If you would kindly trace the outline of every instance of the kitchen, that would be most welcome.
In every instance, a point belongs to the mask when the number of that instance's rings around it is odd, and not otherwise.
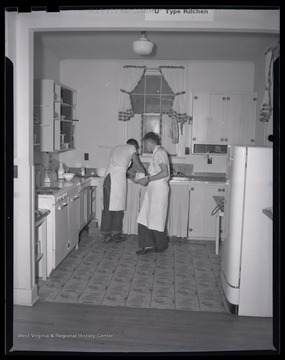
[[[21,215],[14,224],[15,241],[14,298],[16,304],[32,304],[37,298],[37,287],[34,281],[34,269],[30,268],[32,257],[30,238],[34,237],[35,220],[33,216],[35,192],[34,168],[39,165],[57,171],[60,160],[72,171],[78,172],[82,166],[90,173],[106,166],[112,146],[125,142],[130,137],[141,138],[141,116],[136,115],[127,122],[118,121],[119,98],[122,70],[124,65],[145,65],[149,70],[163,65],[184,67],[187,114],[195,119],[196,114],[207,107],[208,98],[219,93],[223,97],[245,94],[256,95],[255,117],[242,135],[254,140],[254,146],[272,146],[267,136],[272,134],[272,123],[259,122],[257,117],[264,92],[265,51],[275,45],[279,37],[278,23],[269,21],[267,16],[264,24],[266,31],[257,30],[251,35],[235,31],[215,34],[210,22],[192,24],[209,27],[209,32],[192,32],[193,44],[184,45],[190,40],[187,31],[188,22],[158,22],[146,20],[138,13],[130,21],[130,29],[126,31],[124,14],[116,15],[109,13],[103,25],[99,15],[91,11],[81,15],[88,22],[79,26],[80,32],[73,26],[72,34],[65,30],[72,23],[74,14],[67,11],[59,14],[48,14],[44,12],[34,12],[18,17],[19,25],[14,29],[13,18],[17,15],[11,11],[7,25],[8,33],[20,38],[16,55],[10,41],[7,50],[16,65],[15,77],[17,85],[15,99],[18,113],[22,114],[22,121],[15,121],[14,162],[18,167],[18,178],[15,182],[17,212],[21,210]],[[171,138],[165,139],[168,151],[173,154],[171,158],[174,171],[196,177],[207,174],[207,184],[195,181],[191,185],[194,189],[188,202],[185,193],[189,194],[189,184],[179,184],[172,183],[173,192],[185,202],[179,217],[174,210],[169,227],[173,236],[190,238],[188,229],[193,229],[192,239],[216,239],[216,219],[210,215],[205,221],[205,213],[216,206],[212,195],[221,195],[222,191],[227,192],[227,157],[220,153],[210,153],[200,148],[199,153],[195,154],[193,131],[198,135],[202,128],[195,129],[191,121],[179,129],[180,141],[174,146]],[[53,150],[34,151],[34,128],[30,118],[34,119],[34,105],[41,105],[44,110],[46,104],[33,101],[33,79],[46,79],[55,84],[76,92],[75,137],[75,149],[53,153]],[[151,59],[133,56],[131,43],[138,38],[142,29],[147,29],[148,38],[157,45],[156,52],[162,51],[161,55]],[[126,213],[124,227],[127,234],[136,234],[135,223],[130,214]],[[216,14],[214,25],[221,28],[229,26],[228,20]],[[98,190],[95,213],[96,219],[100,224],[100,193]],[[28,32],[20,32],[21,26],[37,28],[34,40]],[[95,38],[88,27],[93,22],[95,16],[98,34]],[[204,196],[204,200],[199,202],[200,210],[192,200]],[[112,32],[116,26],[125,28],[120,34]],[[255,25],[258,29],[259,23],[253,24],[251,16],[247,28]],[[214,51],[210,46],[214,41],[219,50]],[[100,178],[95,179],[94,186],[99,188]],[[150,156],[144,155],[141,160],[147,163]],[[131,187],[137,203],[139,195]],[[186,47],[193,48],[196,43],[195,55]],[[197,217],[192,218],[184,214],[189,212]],[[198,106],[191,100],[198,97]],[[27,145],[25,133],[31,141]],[[28,81],[29,92],[24,91]],[[167,37],[163,36],[167,27]],[[22,62],[17,63],[18,55]],[[25,180],[18,182],[23,175]],[[134,22],[136,16],[140,23]],[[169,55],[169,44],[172,49]],[[219,146],[224,146],[221,140]],[[66,192],[58,194],[65,196]],[[21,242],[16,240],[20,236]]]

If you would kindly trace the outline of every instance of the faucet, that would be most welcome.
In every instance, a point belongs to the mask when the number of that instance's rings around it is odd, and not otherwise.
[[[209,152],[207,152],[207,157],[206,155],[207,160],[207,164],[212,164],[212,157],[209,156]]]

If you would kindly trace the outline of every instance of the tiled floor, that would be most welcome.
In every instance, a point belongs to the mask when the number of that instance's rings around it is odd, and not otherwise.
[[[127,240],[121,243],[103,243],[99,235],[88,236],[85,231],[81,237],[78,250],[74,249],[52,273],[46,282],[39,282],[39,301],[79,303],[140,307],[149,308],[184,309],[202,311],[228,312],[223,292],[220,283],[220,257],[215,254],[215,243],[211,241],[191,241],[179,238],[170,238],[169,247],[164,253],[150,253],[138,256],[135,252],[138,248],[136,236],[128,236]]]

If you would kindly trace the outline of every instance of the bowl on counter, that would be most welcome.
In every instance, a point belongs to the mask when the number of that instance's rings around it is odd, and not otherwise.
[[[64,176],[65,180],[70,181],[72,180],[75,175],[74,173],[64,173]]]
[[[99,177],[104,177],[105,176],[106,168],[98,168],[97,167],[96,172]]]

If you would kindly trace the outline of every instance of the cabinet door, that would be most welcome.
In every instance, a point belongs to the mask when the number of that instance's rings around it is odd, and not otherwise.
[[[189,228],[188,237],[200,237],[204,236],[205,230],[205,204],[206,188],[206,184],[199,183],[193,183],[190,187],[190,197],[189,220]]]
[[[54,261],[54,267],[56,267],[68,253],[70,247],[70,243],[68,237],[68,201],[69,200],[64,201],[55,206],[55,238]]]
[[[210,114],[210,93],[194,93],[193,100],[193,114],[192,137],[192,141],[198,143],[207,143],[207,124]]]
[[[192,138],[193,143],[225,144],[224,143],[226,135],[226,95],[222,93],[195,93],[193,99],[193,115]]]
[[[241,134],[239,144],[242,145],[254,145],[255,139],[255,135],[256,113],[256,94],[243,94],[241,98],[241,110],[242,108],[241,117]]]
[[[188,235],[188,229],[189,207],[189,185],[171,184],[170,187],[170,192],[168,212],[167,224],[168,236],[187,237]]]
[[[227,98],[226,104],[227,108],[226,115],[227,120],[226,123],[227,131],[225,137],[225,142],[231,145],[235,145],[239,144],[241,138],[242,128],[242,100],[241,102],[242,94],[227,94],[226,100]]]
[[[205,236],[214,238],[216,235],[216,218],[217,214],[213,215],[212,216],[212,211],[216,208],[217,204],[215,200],[214,201],[214,196],[221,196],[226,197],[226,186],[222,184],[207,184],[206,197],[205,204]]]
[[[87,200],[86,198],[87,204],[86,203],[87,212],[87,222],[89,222],[90,221],[92,216],[91,203],[91,186],[88,186],[87,190],[86,191],[86,196]]]
[[[227,128],[226,143],[233,145],[253,145],[254,141],[255,134],[256,112],[256,99],[255,94],[227,94]]]
[[[86,223],[87,221],[87,194],[86,190],[82,190],[80,193],[80,229],[82,229]]]
[[[226,126],[227,128],[226,120],[227,122],[226,115],[226,98],[225,94],[219,93],[211,93],[210,96],[210,114],[209,118],[207,122],[207,133],[206,137],[208,143],[217,144],[224,144],[225,139],[226,135]]]
[[[69,233],[70,235],[77,231],[79,231],[80,225],[80,195],[78,194],[74,194],[70,197],[69,204]]]

